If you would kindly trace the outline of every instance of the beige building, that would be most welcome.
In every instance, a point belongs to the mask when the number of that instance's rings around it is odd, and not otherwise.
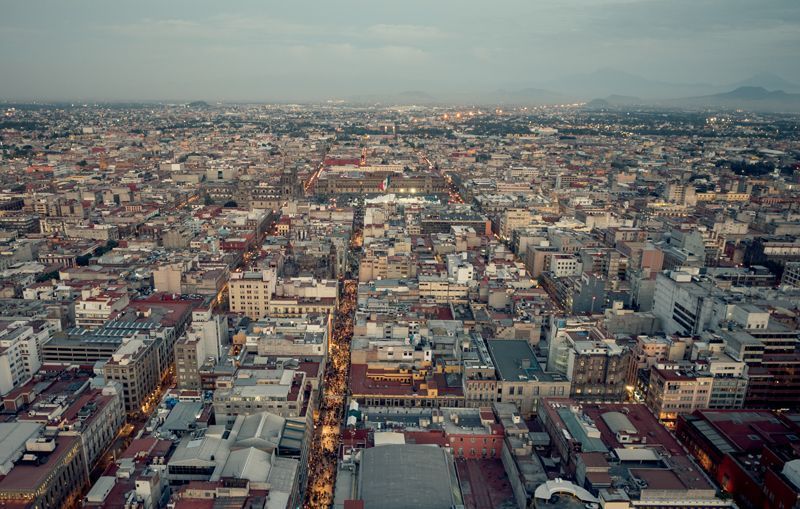
[[[161,380],[162,367],[159,359],[157,342],[149,339],[132,338],[124,341],[103,368],[106,379],[120,383],[122,387],[125,410],[129,413],[137,413],[146,410],[149,404],[148,397],[157,387]]]
[[[118,227],[113,225],[103,224],[97,224],[88,226],[78,225],[68,226],[64,228],[64,232],[67,237],[102,241],[106,242],[112,240],[119,240],[120,236]]]
[[[160,266],[152,271],[153,282],[153,286],[156,291],[161,292],[173,293],[177,294],[181,293],[181,287],[182,275],[184,268],[184,264],[180,263],[173,263]]]
[[[309,315],[296,318],[282,318],[272,317],[263,319],[251,324],[247,332],[241,330],[240,334],[245,336],[244,342],[249,350],[257,350],[259,355],[266,356],[301,357],[326,357],[328,349],[328,335],[332,324],[330,312],[317,315]],[[241,343],[241,339],[235,339],[235,343]]]
[[[276,289],[277,283],[277,276],[274,270],[270,269],[259,272],[238,272],[232,273],[228,284],[230,308],[231,312],[244,314],[254,320],[260,319],[268,313],[270,300]]]
[[[438,303],[465,302],[468,296],[469,288],[468,284],[464,283],[460,283],[454,280],[437,276],[419,276],[418,280],[419,296],[422,298],[432,298]]]
[[[119,430],[125,421],[125,411],[122,399],[122,390],[118,384],[111,382],[101,389],[96,389],[89,393],[85,394],[85,398],[79,400],[82,406],[75,414],[69,413],[70,417],[62,415],[59,424],[60,433],[64,436],[76,436],[80,437],[87,465],[94,465],[99,460],[101,455],[116,437]]]
[[[333,313],[337,305],[337,299],[333,297],[303,298],[282,298],[276,297],[269,302],[267,314],[270,316],[281,317],[300,317],[307,314],[318,314]]]
[[[402,279],[416,276],[416,269],[415,260],[411,257],[407,255],[394,255],[390,256],[385,253],[374,253],[363,258],[359,267],[359,282],[366,282],[385,279]]]
[[[514,229],[529,226],[533,219],[531,212],[527,209],[520,208],[506,209],[500,217],[499,226],[499,233],[501,237],[506,239],[510,238]]]
[[[698,202],[709,201],[742,202],[750,201],[750,193],[723,193],[707,192],[705,193],[696,193],[696,199]]]
[[[230,308],[232,312],[242,313],[254,320],[258,320],[268,315],[286,317],[317,313],[329,313],[334,311],[338,302],[338,282],[334,280],[319,280],[309,277],[301,277],[277,280],[274,268],[260,272],[232,273],[229,285]]]
[[[497,373],[497,402],[515,404],[523,416],[529,416],[535,413],[541,398],[551,397],[567,397],[570,392],[570,382],[562,374],[545,372],[539,364],[533,351],[527,341],[521,340],[488,340],[487,345]]]
[[[709,407],[714,376],[709,373],[699,373],[678,368],[677,364],[659,364],[651,368],[649,384],[646,399],[646,404],[662,422],[668,425],[674,424],[679,414],[689,414],[695,410]]]
[[[200,367],[204,364],[206,357],[204,350],[202,341],[196,336],[190,336],[187,334],[177,340],[175,346],[175,355],[177,386],[182,389],[195,390],[201,389]]]
[[[92,328],[97,328],[102,326],[109,320],[113,318],[128,305],[130,301],[125,287],[109,287],[102,289],[98,286],[91,289],[82,291],[81,299],[75,302],[75,323],[77,327]]]
[[[682,184],[675,182],[668,184],[666,191],[666,201],[679,204],[680,205],[695,206],[697,202],[697,198],[695,188],[693,184]]]

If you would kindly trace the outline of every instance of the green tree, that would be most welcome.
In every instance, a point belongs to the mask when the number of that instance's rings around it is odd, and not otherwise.
[[[55,279],[56,280],[60,280],[59,271],[57,270],[38,274],[35,278],[36,282],[43,282]]]

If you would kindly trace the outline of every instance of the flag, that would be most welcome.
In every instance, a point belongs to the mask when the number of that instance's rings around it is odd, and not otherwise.
[[[386,191],[388,188],[390,181],[390,176],[388,173],[385,178],[380,185],[379,188],[382,191]]]

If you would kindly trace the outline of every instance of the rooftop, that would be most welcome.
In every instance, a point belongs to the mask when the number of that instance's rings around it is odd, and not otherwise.
[[[505,381],[525,381],[529,380],[552,381],[559,381],[559,376],[550,374],[543,371],[536,358],[535,354],[528,343],[523,340],[488,340],[487,344],[493,360],[501,379]]]
[[[411,507],[419,509],[449,509],[462,503],[461,495],[452,459],[445,450],[434,446],[420,445],[397,445],[391,444],[365,449],[362,453],[362,459],[359,482],[359,495],[366,508],[403,509]]]

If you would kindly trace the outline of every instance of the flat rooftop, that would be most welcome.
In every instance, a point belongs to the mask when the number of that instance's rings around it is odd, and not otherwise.
[[[501,379],[505,381],[523,381],[528,380],[557,381],[549,374],[545,374],[536,358],[535,354],[528,343],[523,340],[488,340],[486,342],[493,360]]]
[[[365,508],[404,509],[411,507],[418,509],[448,509],[463,503],[452,459],[443,448],[425,445],[393,444],[365,449],[362,454],[359,484],[359,498],[364,501]]]

